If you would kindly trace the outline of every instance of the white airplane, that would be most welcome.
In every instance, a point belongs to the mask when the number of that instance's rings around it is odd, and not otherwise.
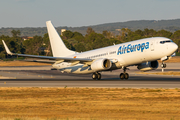
[[[47,56],[30,55],[24,54],[12,53],[7,46],[3,39],[2,41],[4,45],[6,51],[9,55],[13,55],[27,57],[44,59],[55,60],[55,61],[52,66],[52,67],[61,71],[62,72],[74,73],[81,74],[85,74],[92,73],[92,79],[101,79],[101,75],[100,72],[105,71],[111,71],[116,69],[120,69],[122,68],[124,72],[120,74],[120,79],[128,79],[129,77],[128,73],[126,73],[126,71],[127,67],[136,65],[138,69],[142,71],[146,71],[153,70],[158,68],[158,63],[157,59],[162,61],[162,63],[161,67],[166,67],[166,64],[164,64],[164,61],[167,60],[173,56],[178,47],[173,41],[167,38],[163,37],[155,37],[142,39],[124,43],[106,47],[79,53],[74,51],[69,50],[65,45],[54,27],[51,22],[52,21],[47,21],[46,23],[53,55],[53,57]]]

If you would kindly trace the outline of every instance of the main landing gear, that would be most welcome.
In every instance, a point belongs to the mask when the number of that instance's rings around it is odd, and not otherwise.
[[[95,80],[100,80],[101,78],[101,74],[97,72],[96,72],[92,74],[92,79]]]
[[[128,79],[129,78],[129,74],[125,72],[127,71],[126,70],[129,68],[123,67],[123,70],[124,72],[120,74],[120,79]],[[98,72],[94,72],[92,75],[92,79],[95,80],[100,80],[101,78],[101,74]]]
[[[122,79],[128,79],[129,78],[129,74],[127,73],[126,72],[127,68],[125,67],[123,67],[123,71],[125,72],[120,74],[120,79],[124,80]]]

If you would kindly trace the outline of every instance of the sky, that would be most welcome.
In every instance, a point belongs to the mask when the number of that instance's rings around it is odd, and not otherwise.
[[[180,0],[0,0],[0,28],[15,27],[21,28],[22,27],[46,27],[45,21],[51,20],[56,27],[60,26],[77,27],[102,24],[106,23],[121,22],[136,20],[157,20],[180,19]]]

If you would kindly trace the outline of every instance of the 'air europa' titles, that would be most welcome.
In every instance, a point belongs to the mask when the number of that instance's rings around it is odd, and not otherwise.
[[[144,43],[133,45],[130,44],[126,46],[124,45],[119,47],[117,54],[117,55],[122,54],[128,53],[132,52],[139,51],[143,52],[144,49],[149,49],[149,42],[145,42],[147,43]]]

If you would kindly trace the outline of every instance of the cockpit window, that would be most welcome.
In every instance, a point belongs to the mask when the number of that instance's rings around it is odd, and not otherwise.
[[[168,43],[168,42],[172,42],[172,40],[167,40],[165,41],[160,41],[161,44]]]

